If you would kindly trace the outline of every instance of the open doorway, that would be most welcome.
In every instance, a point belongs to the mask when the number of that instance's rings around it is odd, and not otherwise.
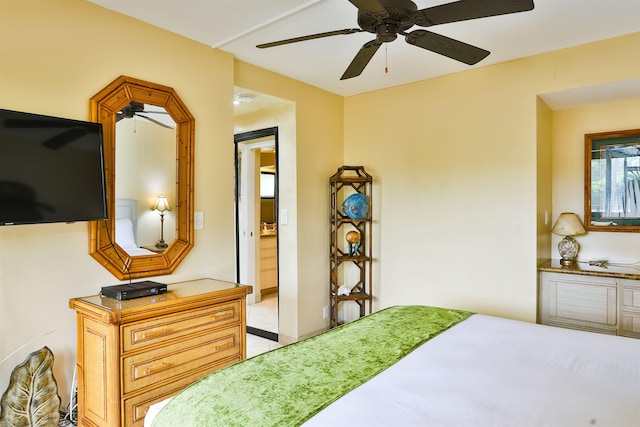
[[[279,303],[278,268],[278,160],[278,127],[264,129],[236,134],[234,138],[235,149],[236,231],[237,281],[244,284],[251,284],[255,291],[247,297],[247,332],[278,342],[278,315]]]

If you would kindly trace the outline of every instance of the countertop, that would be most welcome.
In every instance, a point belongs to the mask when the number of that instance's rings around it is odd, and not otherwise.
[[[544,271],[558,273],[565,273],[592,276],[608,277],[635,280],[640,280],[640,264],[624,263],[616,263],[612,260],[607,267],[601,267],[594,265],[590,265],[588,261],[579,261],[575,266],[562,266],[558,259],[551,259],[544,262],[538,266],[538,271]]]

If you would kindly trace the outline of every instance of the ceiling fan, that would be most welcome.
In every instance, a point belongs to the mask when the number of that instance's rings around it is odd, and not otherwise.
[[[126,118],[140,117],[160,126],[171,129],[175,127],[170,125],[159,120],[153,118],[148,115],[151,114],[157,114],[168,115],[168,113],[162,109],[157,109],[145,110],[145,104],[138,102],[132,101],[116,113],[116,122]]]
[[[349,0],[358,10],[358,28],[346,29],[303,36],[257,45],[258,48],[266,48],[331,36],[367,32],[375,34],[376,38],[364,44],[354,58],[340,79],[343,80],[359,76],[382,44],[394,41],[400,33],[407,43],[440,54],[472,66],[487,56],[491,52],[460,41],[422,29],[406,32],[414,26],[427,27],[436,25],[532,10],[534,7],[533,0],[461,0],[419,10],[411,0]]]

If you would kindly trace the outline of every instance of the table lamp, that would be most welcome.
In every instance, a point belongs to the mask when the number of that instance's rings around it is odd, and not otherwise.
[[[165,211],[170,211],[171,209],[165,196],[161,194],[154,205],[151,209],[158,211],[160,215],[161,227],[161,234],[160,241],[156,245],[157,248],[166,248],[169,246],[165,242],[163,238],[163,226]]]
[[[565,212],[566,213],[561,213],[551,231],[553,234],[565,236],[558,245],[558,249],[561,257],[560,264],[564,266],[570,266],[575,265],[579,248],[579,244],[571,236],[586,234],[586,230],[578,217],[575,213]]]

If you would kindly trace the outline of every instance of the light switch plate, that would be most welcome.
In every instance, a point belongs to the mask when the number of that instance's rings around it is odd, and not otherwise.
[[[194,214],[194,229],[199,230],[203,229],[204,227],[204,213],[201,211],[195,211]]]

